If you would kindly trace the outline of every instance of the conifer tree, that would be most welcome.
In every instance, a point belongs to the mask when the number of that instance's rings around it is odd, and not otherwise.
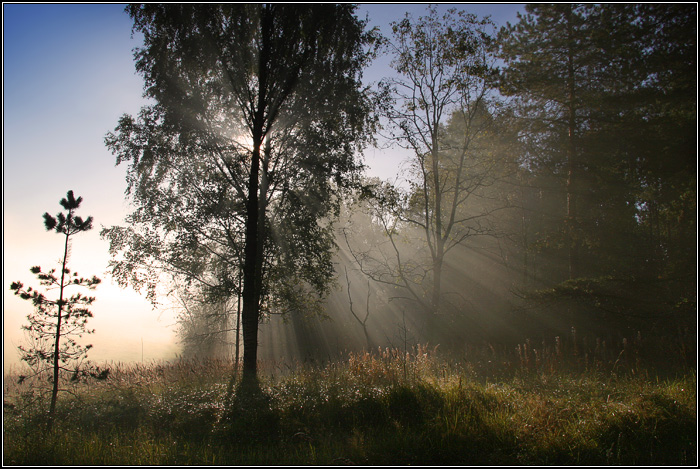
[[[500,56],[506,64],[501,73],[500,90],[509,99],[521,145],[523,187],[529,186],[530,242],[541,260],[534,270],[540,280],[557,286],[546,296],[582,299],[585,290],[586,307],[599,311],[604,319],[611,315],[626,317],[620,323],[626,328],[630,318],[645,318],[663,328],[671,322],[664,316],[675,310],[694,321],[696,259],[695,218],[686,216],[696,208],[696,153],[693,134],[697,125],[696,74],[696,9],[692,5],[602,4],[529,4],[517,24],[504,27],[499,34]],[[591,323],[590,314],[583,321]]]
[[[53,300],[31,287],[25,288],[21,282],[12,282],[10,289],[23,299],[32,301],[35,311],[28,315],[29,324],[22,327],[29,333],[31,345],[25,347],[20,345],[21,358],[39,373],[53,369],[53,385],[49,416],[49,431],[54,417],[59,385],[60,370],[77,372],[81,359],[85,357],[92,345],[82,346],[75,341],[83,334],[95,332],[86,328],[87,320],[93,315],[87,307],[95,301],[94,297],[83,296],[80,292],[66,298],[66,288],[70,286],[83,287],[92,290],[102,281],[95,276],[88,278],[79,277],[77,272],[71,273],[67,266],[70,250],[71,236],[92,229],[93,216],[84,219],[74,214],[82,202],[82,197],[75,198],[72,189],[60,203],[67,212],[58,214],[55,218],[48,213],[43,214],[45,229],[65,236],[64,253],[59,277],[55,268],[45,272],[38,265],[29,269],[46,289],[59,288],[59,299]]]

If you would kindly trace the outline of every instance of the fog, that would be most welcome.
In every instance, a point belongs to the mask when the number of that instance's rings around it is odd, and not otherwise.
[[[665,320],[659,310],[682,323],[694,307],[690,284],[695,285],[696,249],[692,242],[697,237],[693,163],[696,155],[676,157],[670,167],[668,154],[683,155],[686,118],[661,114],[678,133],[667,138],[680,144],[668,151],[663,129],[646,141],[652,130],[642,129],[608,153],[604,150],[623,138],[589,122],[580,125],[582,154],[591,159],[581,165],[581,223],[572,228],[568,202],[572,194],[563,156],[544,144],[539,153],[531,149],[552,135],[529,137],[530,128],[515,126],[507,114],[489,134],[499,136],[492,153],[519,161],[526,182],[510,180],[498,189],[511,206],[495,218],[504,230],[467,238],[447,253],[442,270],[442,309],[439,315],[426,314],[432,270],[425,233],[403,226],[396,236],[406,242],[399,252],[405,265],[410,265],[415,276],[400,286],[397,262],[379,223],[373,225],[363,207],[344,207],[359,217],[348,240],[341,233],[345,219],[336,226],[335,285],[325,301],[321,318],[300,311],[284,316],[272,314],[260,323],[260,361],[280,368],[298,362],[331,360],[354,351],[391,347],[404,350],[423,343],[460,354],[466,346],[500,342],[511,345],[535,335],[550,340],[575,326],[582,334],[632,336],[637,329],[662,330]],[[96,362],[148,362],[198,356],[195,350],[186,351],[178,331],[178,307],[163,295],[154,307],[141,292],[119,287],[108,273],[108,243],[99,237],[100,228],[121,224],[132,208],[125,204],[125,167],[114,167],[114,156],[105,148],[104,138],[124,112],[135,114],[144,103],[142,79],[134,74],[132,48],[142,45],[138,33],[130,40],[131,20],[118,8],[82,9],[74,5],[69,8],[9,8],[5,71],[7,102],[4,127],[3,294],[4,369],[19,367],[18,347],[24,340],[22,328],[32,304],[15,296],[6,288],[14,281],[37,287],[29,267],[55,268],[62,254],[62,238],[42,229],[41,213],[59,211],[58,200],[70,189],[86,199],[80,214],[95,216],[95,229],[72,240],[69,267],[80,274],[101,277],[88,327],[96,331],[80,340],[94,345],[87,358]],[[407,170],[418,152],[401,148],[381,138],[377,146],[364,150],[365,178],[390,181],[403,190],[420,186]],[[425,5],[364,5],[359,12],[389,35],[389,21],[402,18],[404,11],[425,14]],[[480,14],[493,13],[497,26],[516,21],[521,5],[464,6]],[[393,73],[385,56],[366,70],[364,82],[373,83]],[[565,274],[571,264],[570,243],[580,250],[581,284]],[[235,336],[229,331],[219,355],[233,357]],[[542,301],[526,301],[526,292],[544,290]],[[647,117],[624,123],[626,130],[645,123]],[[654,103],[630,104],[630,115]],[[480,204],[470,204],[468,215],[479,214]],[[55,14],[67,22],[62,27],[53,24]],[[570,299],[578,294],[583,305],[572,306]],[[361,265],[359,252],[374,257]],[[658,140],[663,151],[648,150]],[[653,315],[653,326],[642,322]],[[630,164],[621,170],[619,160]]]

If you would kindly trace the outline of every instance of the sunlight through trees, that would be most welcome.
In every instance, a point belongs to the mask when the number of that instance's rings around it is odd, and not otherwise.
[[[304,353],[324,355],[351,328],[361,348],[392,340],[403,326],[415,340],[459,347],[470,341],[491,338],[514,340],[541,329],[610,332],[630,329],[665,329],[686,324],[695,308],[696,165],[691,137],[695,124],[693,35],[692,10],[678,5],[528,5],[516,24],[498,28],[490,21],[462,11],[428,8],[425,16],[394,21],[391,38],[382,38],[354,16],[352,7],[280,5],[132,6],[127,9],[146,42],[135,57],[152,103],[136,117],[124,116],[105,142],[120,163],[128,164],[128,197],[134,208],[125,225],[103,229],[102,235],[110,241],[112,275],[122,284],[145,290],[151,300],[168,291],[189,297],[182,324],[193,336],[230,339],[240,301],[246,371],[254,375],[260,323],[278,313],[291,320],[289,343],[304,341]],[[406,170],[395,183],[365,177],[359,154],[376,136],[406,151]],[[361,73],[375,57],[391,60],[394,74],[367,88],[360,83]],[[276,331],[265,340],[285,342]],[[330,318],[324,325],[309,317]]]

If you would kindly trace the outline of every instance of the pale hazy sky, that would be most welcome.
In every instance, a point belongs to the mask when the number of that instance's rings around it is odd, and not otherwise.
[[[4,367],[18,363],[17,347],[23,340],[20,328],[32,306],[14,296],[9,289],[10,282],[20,281],[29,286],[40,286],[28,269],[34,265],[53,268],[62,256],[62,236],[44,230],[42,214],[47,211],[54,215],[62,209],[58,202],[70,190],[84,199],[78,214],[94,216],[94,230],[75,236],[69,266],[82,275],[99,275],[104,281],[93,294],[98,298],[91,309],[95,316],[88,324],[97,331],[82,341],[96,345],[89,355],[92,360],[139,361],[144,355],[145,360],[171,358],[177,352],[172,311],[155,310],[133,290],[120,290],[105,273],[109,259],[107,242],[99,238],[100,227],[120,224],[128,209],[124,201],[125,168],[115,166],[115,157],[103,146],[104,135],[113,129],[122,113],[136,114],[142,105],[142,80],[134,71],[132,50],[140,45],[138,36],[132,37],[130,19],[118,4],[3,4],[3,317]],[[425,13],[426,4],[369,4],[360,6],[359,17],[369,14],[370,26],[378,25],[387,34],[389,22],[401,19],[407,11],[418,17]],[[517,21],[516,12],[524,10],[521,4],[438,4],[440,12],[454,6],[482,16],[490,14],[498,26]],[[369,150],[365,156],[374,174],[388,179],[397,166],[398,154]],[[373,82],[389,71],[385,61],[369,69],[365,77]]]

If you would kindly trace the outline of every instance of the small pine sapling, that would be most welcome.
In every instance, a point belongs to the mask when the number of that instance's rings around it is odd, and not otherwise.
[[[65,289],[70,286],[83,287],[93,290],[102,281],[95,276],[88,278],[79,277],[78,273],[72,273],[67,267],[71,236],[91,229],[93,220],[91,216],[84,220],[75,214],[82,201],[82,197],[75,198],[72,190],[67,192],[67,197],[59,201],[67,213],[59,213],[55,218],[47,213],[43,214],[45,229],[65,235],[64,254],[61,264],[60,279],[55,268],[45,272],[38,266],[31,267],[30,272],[36,275],[41,285],[48,290],[59,289],[58,299],[53,300],[31,287],[25,288],[21,282],[13,282],[10,287],[20,298],[31,301],[35,311],[27,316],[29,324],[21,327],[28,332],[29,346],[19,346],[22,359],[38,374],[53,370],[53,385],[48,428],[52,426],[59,386],[59,374],[61,370],[77,374],[82,360],[92,346],[78,344],[75,340],[85,334],[94,333],[86,327],[87,320],[93,315],[88,308],[96,299],[77,293],[69,297],[65,297]]]

